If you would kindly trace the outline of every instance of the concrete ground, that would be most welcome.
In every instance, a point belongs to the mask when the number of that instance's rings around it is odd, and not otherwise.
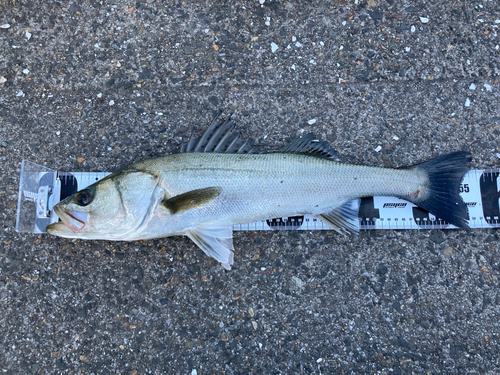
[[[495,230],[395,231],[367,231],[349,238],[330,232],[235,232],[235,266],[228,273],[183,237],[137,242],[74,241],[43,235],[21,235],[14,231],[21,160],[26,159],[58,170],[103,171],[148,157],[176,152],[183,141],[207,127],[217,110],[232,113],[244,138],[252,138],[262,150],[275,150],[299,135],[312,132],[331,142],[345,161],[380,166],[406,166],[455,150],[471,150],[474,169],[499,166],[500,136],[499,50],[500,4],[496,1],[353,0],[269,1],[79,1],[6,0],[0,3],[0,284],[0,367],[4,373],[176,373],[190,374],[295,373],[499,373],[500,265],[499,235]]]

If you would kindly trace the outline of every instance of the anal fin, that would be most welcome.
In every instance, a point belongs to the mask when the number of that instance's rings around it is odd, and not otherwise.
[[[225,269],[230,270],[231,266],[234,262],[234,253],[230,250],[234,250],[232,239],[232,228],[230,223],[225,221],[217,221],[215,222],[205,223],[193,229],[186,230],[185,234],[208,255],[220,262]]]
[[[327,223],[336,231],[340,233],[345,235],[354,233],[358,233],[360,228],[359,222],[358,215],[360,204],[361,199],[355,199],[346,202],[332,211],[324,214],[318,215],[321,219]]]

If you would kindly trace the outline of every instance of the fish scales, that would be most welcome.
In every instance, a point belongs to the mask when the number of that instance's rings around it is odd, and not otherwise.
[[[225,154],[191,153],[189,154],[177,154],[148,160],[134,164],[131,168],[144,169],[150,171],[158,171],[161,177],[160,184],[169,196],[175,196],[184,192],[213,186],[222,186],[222,193],[209,206],[205,206],[192,213],[193,226],[208,219],[212,220],[221,217],[229,218],[232,225],[263,220],[274,217],[282,217],[306,214],[320,214],[329,211],[347,200],[366,196],[383,195],[406,197],[426,188],[427,178],[421,170],[391,170],[382,168],[339,163],[330,160],[302,155],[280,153],[240,155],[236,154]]]
[[[461,228],[467,229],[467,209],[459,194],[460,181],[468,170],[471,158],[469,152],[455,152],[409,168],[396,169],[339,163],[336,159],[336,152],[325,142],[317,140],[310,134],[291,142],[278,152],[263,154],[248,142],[242,141],[230,120],[220,122],[214,121],[200,138],[194,137],[182,147],[181,153],[134,163],[121,169],[58,203],[53,209],[62,221],[47,226],[47,232],[58,236],[70,238],[116,240],[139,240],[185,234],[207,254],[220,262],[223,267],[230,270],[233,260],[232,225],[248,223],[268,219],[309,214],[314,215],[340,233],[350,233],[359,231],[358,209],[361,197],[388,195],[405,199],[434,214],[444,220]]]

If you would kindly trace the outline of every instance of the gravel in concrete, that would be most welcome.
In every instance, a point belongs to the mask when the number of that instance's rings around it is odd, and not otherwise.
[[[309,131],[329,141],[346,161],[373,165],[405,166],[456,150],[471,150],[475,169],[499,166],[500,144],[499,43],[500,7],[497,1],[352,0],[272,1],[78,1],[7,0],[0,4],[0,322],[0,367],[4,373],[171,373],[196,374],[221,373],[495,373],[499,372],[500,252],[496,230],[474,230],[363,232],[358,236],[343,237],[331,232],[236,232],[234,270],[227,272],[182,237],[132,243],[68,240],[42,235],[21,235],[14,231],[21,160],[25,159],[60,170],[103,171],[145,158],[176,152],[189,136],[201,133],[217,111],[233,112],[240,131],[263,149],[272,150]]]

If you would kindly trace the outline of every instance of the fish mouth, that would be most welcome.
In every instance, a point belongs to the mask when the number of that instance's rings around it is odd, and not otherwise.
[[[86,226],[88,222],[89,217],[90,216],[86,213],[75,211],[66,211],[57,205],[54,206],[54,210],[57,215],[62,221],[47,226],[46,231],[53,234],[75,234],[83,230]]]

